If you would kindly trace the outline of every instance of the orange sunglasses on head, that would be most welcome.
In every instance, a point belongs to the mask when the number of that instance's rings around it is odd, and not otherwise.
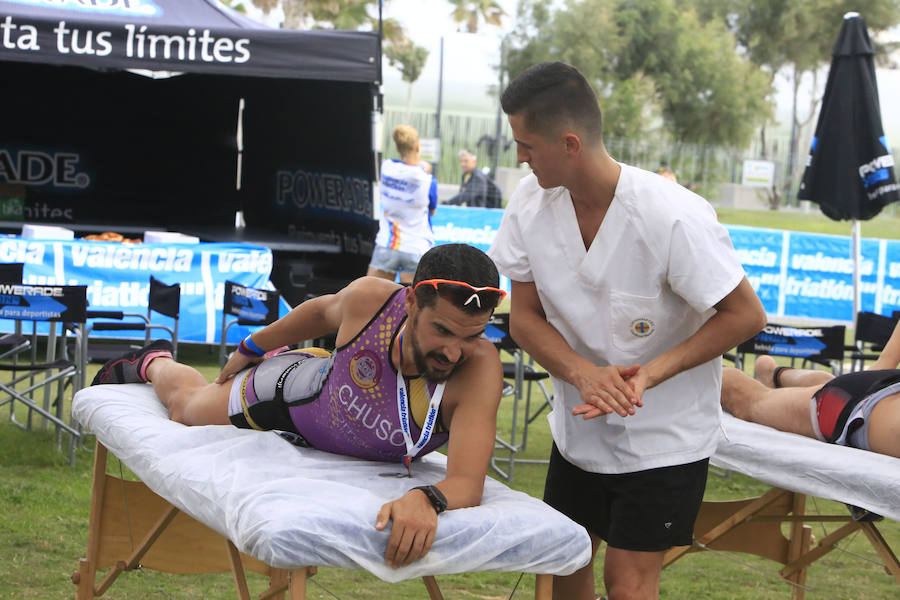
[[[428,279],[419,282],[413,287],[414,291],[422,285],[432,286],[438,294],[460,306],[467,306],[474,302],[479,309],[495,308],[506,295],[506,291],[492,286],[476,287],[465,282],[443,279]]]

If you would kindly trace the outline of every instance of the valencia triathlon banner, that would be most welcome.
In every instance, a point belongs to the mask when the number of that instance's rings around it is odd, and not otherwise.
[[[147,315],[149,280],[151,275],[167,284],[181,283],[179,341],[218,343],[221,327],[225,282],[230,281],[252,288],[273,289],[269,279],[272,266],[272,253],[268,248],[244,244],[223,243],[183,244],[130,244],[90,241],[54,241],[2,236],[0,240],[0,263],[23,263],[23,283],[28,286],[87,285],[88,310],[118,311]],[[235,324],[228,329],[228,340],[236,344],[253,330]],[[144,332],[97,332],[90,336],[144,338]],[[153,323],[171,327],[173,319],[154,313]],[[0,318],[0,331],[13,331],[14,321]],[[37,331],[46,333],[48,325],[41,323]],[[289,309],[281,299],[281,315]]]
[[[830,320],[853,322],[853,266],[850,237],[753,228],[725,225],[752,286],[761,299],[770,319]],[[891,316],[894,311],[900,311],[900,240],[863,239],[861,246],[861,310]],[[492,243],[503,214],[503,210],[446,206],[440,205],[432,220],[437,243],[459,242],[472,244],[486,251]],[[509,291],[509,282],[503,277],[500,285]]]
[[[37,240],[8,236],[0,237],[0,263],[24,263],[23,283],[30,286],[87,285],[88,309],[146,314],[150,274],[167,284],[181,283],[180,341],[218,343],[226,281],[256,289],[273,289],[269,280],[273,259],[269,248],[242,244],[123,244],[110,242]],[[805,320],[852,322],[852,265],[849,237],[726,226],[750,281],[772,320]],[[889,316],[900,309],[900,240],[862,240],[861,280],[862,284],[862,309]],[[503,210],[440,206],[432,220],[438,243],[463,242],[488,250],[502,220]],[[252,330],[234,324],[228,331],[229,342],[236,343]],[[13,331],[14,321],[0,319],[0,330]],[[172,326],[170,319],[154,314],[154,323]],[[128,332],[92,332],[92,335],[129,336]],[[280,315],[290,309],[282,299]],[[502,277],[501,286],[509,290],[509,281]],[[144,332],[135,332],[130,335],[141,339]],[[45,323],[37,331],[47,331]]]

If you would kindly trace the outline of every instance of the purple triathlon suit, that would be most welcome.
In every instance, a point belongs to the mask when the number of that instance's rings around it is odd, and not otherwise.
[[[397,393],[397,373],[390,361],[392,347],[406,318],[405,304],[406,288],[401,288],[390,297],[365,327],[348,343],[336,349],[333,356],[311,349],[283,352],[237,374],[232,385],[229,407],[230,420],[237,427],[285,431],[300,436],[305,444],[321,450],[368,460],[399,462],[407,453],[399,416]],[[430,398],[437,386],[419,377],[405,377],[413,419],[409,423],[412,440],[418,440]],[[417,456],[435,450],[447,442],[449,433],[442,423],[442,411],[438,414],[436,430]]]

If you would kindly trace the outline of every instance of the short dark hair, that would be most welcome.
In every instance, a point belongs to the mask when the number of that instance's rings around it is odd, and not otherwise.
[[[507,115],[521,114],[524,118],[524,124],[529,130],[546,137],[554,136],[567,124],[572,124],[589,137],[587,141],[596,143],[602,140],[602,115],[595,92],[582,74],[573,66],[560,62],[544,62],[529,67],[511,82],[501,96],[501,107]]]
[[[476,287],[499,287],[499,273],[493,261],[482,250],[466,244],[455,243],[435,245],[420,258],[412,283],[413,287],[421,281],[432,279],[446,279],[464,282]],[[434,287],[424,285],[415,290],[417,303],[422,308],[435,305],[437,299],[437,292]],[[485,312],[494,308],[474,303],[459,307],[469,313]]]

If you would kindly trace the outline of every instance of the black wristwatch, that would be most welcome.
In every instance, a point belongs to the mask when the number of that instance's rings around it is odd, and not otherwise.
[[[436,487],[432,485],[428,485],[424,486],[418,486],[411,489],[417,489],[423,491],[431,504],[435,510],[437,514],[440,514],[447,509],[448,503],[444,494]]]

